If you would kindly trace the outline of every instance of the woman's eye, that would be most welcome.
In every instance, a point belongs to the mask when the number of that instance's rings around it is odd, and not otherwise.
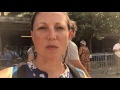
[[[38,29],[40,30],[47,29],[47,27],[39,27]]]
[[[64,30],[64,28],[62,27],[56,27],[57,30]]]

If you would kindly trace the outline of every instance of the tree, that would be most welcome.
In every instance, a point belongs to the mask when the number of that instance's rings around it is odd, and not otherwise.
[[[120,28],[120,13],[116,12],[112,13],[114,12],[70,12],[69,14],[71,18],[72,19],[76,21],[77,22],[78,30],[76,36],[77,37],[73,40],[76,42],[82,40],[80,39],[85,39],[87,42],[88,44],[89,42],[88,46],[90,49],[90,50],[92,54],[91,42],[93,37],[95,37],[99,39],[101,39],[104,33],[105,34],[109,34],[107,33],[111,34],[118,33]]]
[[[25,17],[30,18],[32,16],[33,12],[11,12],[7,15],[9,16],[18,17]]]

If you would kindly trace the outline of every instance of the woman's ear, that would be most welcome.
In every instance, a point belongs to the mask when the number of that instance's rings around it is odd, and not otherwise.
[[[31,37],[34,44],[34,35],[32,30],[31,32]]]

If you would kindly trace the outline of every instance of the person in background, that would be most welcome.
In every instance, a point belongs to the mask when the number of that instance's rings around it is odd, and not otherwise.
[[[35,49],[37,53],[37,57],[32,61],[25,64],[20,68],[17,67],[19,66],[16,66],[4,69],[5,70],[0,71],[0,78],[3,77],[8,77],[10,78],[19,76],[19,74],[22,74],[22,77],[27,78],[86,78],[85,72],[80,69],[76,68],[72,66],[62,62],[63,60],[63,55],[67,49],[67,48],[70,35],[69,29],[70,31],[70,19],[67,14],[66,12],[35,12],[31,21],[31,34],[33,43],[35,47]],[[9,70],[9,73],[5,73],[8,72]],[[20,71],[20,73],[17,72]],[[16,75],[18,76],[13,76]]]
[[[9,67],[13,65],[14,63],[14,58],[19,58],[19,55],[14,51],[12,49],[10,45],[6,45],[4,49],[4,53],[5,51],[4,56],[4,58],[8,61],[6,63],[6,67]]]
[[[36,54],[34,45],[30,47],[27,52],[28,60],[29,61],[31,61],[35,59],[36,58]]]
[[[91,69],[90,60],[90,52],[87,46],[86,47],[86,42],[83,40],[81,41],[80,42],[79,55],[79,57],[81,61],[81,62],[86,69],[89,74],[90,74]]]
[[[5,59],[5,55],[4,57],[5,54],[5,51],[3,50],[1,50],[0,55],[0,59]]]
[[[0,53],[0,56],[1,68],[2,69],[6,67],[6,63],[5,54],[5,52],[3,48]]]
[[[74,39],[76,35],[77,27],[76,22],[71,20],[70,23],[71,30],[70,31],[71,34],[70,35],[68,46],[68,48],[65,55],[64,56],[64,62],[69,63],[70,63],[74,66],[78,68],[83,70],[87,76],[87,77],[91,77],[84,66],[82,64],[79,57],[78,52],[78,48],[76,44],[72,41],[73,37]]]
[[[117,73],[115,74],[120,75],[120,38],[118,41],[118,43],[117,43],[113,46],[113,50],[115,55],[116,65],[116,71]]]

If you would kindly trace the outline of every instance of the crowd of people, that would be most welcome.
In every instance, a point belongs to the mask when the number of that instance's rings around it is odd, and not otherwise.
[[[21,66],[17,65],[11,66],[11,65],[7,68],[4,69],[0,71],[0,78],[45,78],[90,78],[90,69],[91,71],[90,64],[90,59],[88,58],[90,54],[88,49],[84,43],[79,50],[79,52],[78,53],[78,48],[76,44],[72,41],[72,38],[74,38],[77,30],[76,22],[70,19],[67,13],[65,12],[35,12],[32,18],[31,23],[31,32],[32,40],[34,45],[28,50],[28,58],[27,62],[22,64]],[[87,57],[84,59],[82,58]],[[5,73],[8,72],[9,70],[9,73]]]
[[[12,50],[11,46],[10,45],[6,45],[2,51],[1,51],[0,55],[0,59],[5,61],[3,61],[4,63],[4,67],[9,67],[15,64],[19,63],[20,57],[18,53]]]

